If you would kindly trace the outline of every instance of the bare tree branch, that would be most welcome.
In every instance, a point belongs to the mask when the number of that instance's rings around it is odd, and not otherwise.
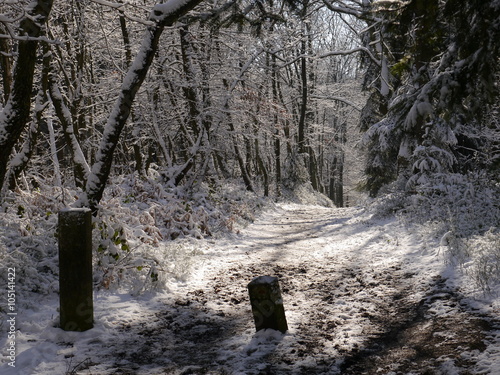
[[[171,0],[166,3],[155,5],[149,17],[150,24],[147,29],[140,48],[122,84],[119,97],[115,103],[114,108],[108,118],[100,145],[86,185],[86,199],[78,203],[82,205],[88,205],[95,213],[103,194],[112,165],[113,155],[119,140],[122,131],[128,118],[136,95],[144,80],[156,54],[160,37],[165,27],[172,26],[181,17],[198,5],[203,0]]]
[[[358,111],[360,112],[363,110],[358,105],[346,99],[339,97],[331,96],[311,95],[310,98],[314,99],[325,100],[338,101],[346,104],[352,107]]]

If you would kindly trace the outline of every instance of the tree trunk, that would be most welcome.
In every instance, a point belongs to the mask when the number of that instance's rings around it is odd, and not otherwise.
[[[199,107],[199,100],[196,92],[194,88],[195,86],[195,74],[192,69],[192,64],[191,57],[193,54],[189,40],[190,36],[187,24],[182,26],[179,30],[180,35],[182,58],[182,64],[186,82],[182,88],[187,105],[188,113],[187,124],[191,131],[195,134],[195,138],[200,134],[200,127],[198,126],[198,122],[200,114]]]
[[[135,132],[126,135],[126,139],[130,139],[132,141],[133,155],[134,153],[135,171],[141,176],[147,173],[144,163],[140,138]],[[121,9],[119,18],[120,26],[123,42],[125,57],[125,65],[126,69],[129,69],[132,63],[132,51],[129,32],[127,26],[126,19],[123,11]],[[133,110],[131,110],[131,117],[133,122],[136,123],[137,120]]]
[[[308,99],[308,86],[307,60],[305,56],[300,59],[300,68],[301,90],[301,95],[300,114],[298,126],[298,143],[299,153],[306,153],[307,149],[305,140],[306,126],[306,119]],[[306,51],[306,43],[305,39],[301,41],[301,55],[305,55]]]
[[[335,191],[336,198],[335,205],[338,207],[344,207],[344,197],[343,180],[344,166],[343,157],[341,157],[341,159],[338,164],[337,167],[337,171],[336,188],[335,186],[336,192]]]
[[[38,41],[28,37],[37,38],[42,34],[41,28],[47,19],[52,7],[53,0],[38,0],[32,9],[20,23],[20,34],[29,38],[19,40],[18,45],[18,53],[17,62],[14,70],[12,90],[4,108],[0,115],[0,186],[2,186],[5,180],[9,158],[14,147],[26,126],[30,118],[30,110],[35,64],[36,64]]]
[[[333,201],[336,207],[344,207],[343,186],[343,181],[344,165],[343,167],[344,159],[343,154],[334,157],[332,168],[332,175],[330,179],[329,194],[330,199]]]
[[[62,188],[62,180],[61,176],[59,160],[57,154],[57,150],[55,134],[53,126],[53,121],[51,116],[48,116],[47,127],[49,132],[49,136],[50,152],[53,164],[54,170],[54,179],[56,187]]]
[[[85,186],[88,176],[90,172],[90,168],[87,162],[75,133],[75,127],[73,123],[74,117],[71,116],[70,110],[66,104],[54,78],[55,72],[51,72],[49,75],[49,94],[57,116],[62,126],[65,141],[70,153],[73,166],[75,185],[82,188]]]
[[[42,113],[45,108],[45,106],[41,103],[45,97],[45,94],[40,90],[35,109],[35,116],[31,123],[24,142],[19,153],[10,163],[10,168],[8,176],[8,186],[12,191],[15,187],[18,179],[30,161],[37,142],[39,131],[39,125],[43,120]]]
[[[274,140],[274,146],[275,168],[276,190],[276,194],[278,197],[281,196],[281,182],[282,178],[281,169],[281,143],[280,139],[281,135],[280,133],[279,118],[276,112],[273,117],[274,125],[275,129]],[[271,60],[272,91],[273,101],[275,103],[279,103],[278,86],[277,67],[276,56],[277,55],[273,54]]]
[[[235,132],[235,128],[232,120],[229,108],[229,103],[230,95],[235,88],[237,84],[241,81],[243,76],[250,66],[255,60],[263,51],[263,49],[260,49],[254,53],[241,68],[239,76],[233,81],[231,85],[229,83],[226,79],[223,79],[223,84],[228,92],[229,93],[225,98],[223,107],[227,117],[228,121],[228,125],[230,130],[232,134],[233,142],[233,146],[238,162],[245,185],[247,190],[254,192],[254,189],[250,177],[247,172],[245,166],[245,162],[242,156],[238,146]]]
[[[312,147],[308,147],[309,160],[309,164],[308,166],[310,179],[312,186],[315,191],[320,191],[320,185],[318,175],[318,169],[317,160],[316,156]]]
[[[251,179],[247,171],[245,161],[241,153],[237,143],[237,137],[235,132],[235,128],[231,118],[229,114],[229,108],[226,108],[228,114],[229,126],[231,132],[233,136],[233,146],[235,154],[237,158],[238,164],[240,168],[241,174],[245,184],[246,190],[254,192],[253,183],[252,185]]]
[[[43,62],[41,82],[41,87],[38,92],[35,102],[34,111],[34,115],[21,150],[14,160],[10,162],[9,180],[8,184],[10,189],[14,189],[18,179],[28,164],[31,158],[37,142],[40,126],[45,120],[43,117],[43,112],[46,108],[48,104],[48,99],[47,94],[49,85],[48,83],[50,60],[49,47],[46,42],[43,46]]]
[[[9,40],[0,38],[0,65],[2,68],[2,77],[4,94],[4,104],[8,100],[10,93],[12,81],[12,65],[11,46]],[[5,34],[7,33],[3,24],[0,24],[0,34]]]
[[[264,163],[260,154],[258,139],[256,137],[255,142],[255,150],[257,162],[260,173],[262,173],[263,177],[264,189],[264,194],[266,197],[269,196],[269,178],[267,169]]]
[[[114,108],[108,119],[92,171],[87,183],[86,190],[87,201],[80,204],[88,204],[95,214],[98,208],[98,204],[101,199],[111,170],[113,155],[118,143],[121,133],[130,113],[133,101],[146,76],[157,51],[160,36],[166,26],[171,26],[182,16],[199,4],[202,0],[188,0],[172,6],[170,1],[165,4],[157,4],[149,17],[153,24],[148,27],[140,49],[122,84],[121,93],[115,104]]]

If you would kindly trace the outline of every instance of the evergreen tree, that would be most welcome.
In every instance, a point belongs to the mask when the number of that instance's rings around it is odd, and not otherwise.
[[[484,131],[486,114],[491,113],[491,106],[498,97],[498,90],[495,86],[498,81],[498,51],[500,36],[500,6],[498,1],[412,0],[391,3],[387,6],[376,8],[378,1],[372,5],[372,10],[383,20],[379,31],[382,47],[377,53],[389,61],[391,77],[387,80],[391,87],[390,95],[384,96],[381,88],[368,102],[373,108],[373,97],[387,97],[388,101],[387,113],[380,112],[380,120],[367,129],[365,141],[370,148],[367,167],[367,188],[374,196],[383,185],[400,177],[405,181],[409,181],[408,188],[413,189],[416,184],[425,184],[428,180],[422,176],[467,172],[476,168],[487,168],[488,158],[484,156],[485,149],[492,141]]]

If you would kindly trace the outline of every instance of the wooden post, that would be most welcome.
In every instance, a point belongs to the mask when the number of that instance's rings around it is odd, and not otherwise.
[[[284,334],[288,329],[287,323],[284,311],[283,302],[278,282],[278,278],[270,276],[259,276],[252,280],[248,285],[250,300],[256,328],[257,331],[268,328],[281,331]]]
[[[92,264],[92,220],[91,209],[67,209],[59,212],[59,275],[60,297],[60,327],[66,331],[84,331],[93,328],[93,297]]]

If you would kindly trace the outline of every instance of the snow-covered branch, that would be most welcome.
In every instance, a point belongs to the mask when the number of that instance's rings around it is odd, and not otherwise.
[[[129,116],[135,97],[147,74],[157,51],[160,37],[165,27],[171,26],[182,16],[199,4],[203,0],[171,0],[164,4],[157,4],[151,12],[150,19],[155,22],[148,27],[137,55],[125,77],[120,90],[120,94],[111,113],[108,118],[100,145],[91,172],[87,181],[86,192],[88,202],[80,202],[80,204],[88,205],[95,211],[104,191],[111,168],[114,153],[122,131]]]
[[[3,185],[7,170],[8,161],[14,147],[18,141],[30,118],[31,97],[32,93],[33,83],[38,42],[31,40],[24,40],[18,42],[18,56],[16,65],[13,72],[13,77],[12,90],[6,103],[0,114],[0,186]],[[49,15],[52,8],[53,0],[39,0],[32,3],[31,15],[23,18],[20,23],[20,30],[33,38],[37,38],[41,36],[42,32],[42,28]],[[33,19],[37,20],[35,23]]]
[[[328,0],[323,0],[323,2],[327,7],[329,10],[340,13],[349,14],[357,17],[361,17],[363,12],[359,9],[347,6],[348,5],[342,4],[341,6],[335,5],[332,2]]]
[[[363,109],[353,102],[341,97],[331,96],[314,95],[310,95],[310,98],[314,99],[325,100],[338,101],[348,105],[360,112],[363,111],[361,110]]]
[[[30,36],[24,36],[17,35],[13,33],[12,34],[8,33],[10,34],[0,34],[0,39],[6,39],[18,41],[28,41],[43,42],[51,44],[60,44],[61,42],[56,40],[52,40],[48,38],[45,36],[34,37]]]
[[[350,6],[340,1],[335,2],[342,4],[340,5],[333,4],[333,2],[329,0],[323,0],[323,2],[329,10],[338,13],[351,15],[361,19],[373,21],[377,21],[381,19],[379,19],[370,14],[365,12],[362,8],[362,4],[356,3],[359,6],[357,7]]]
[[[373,62],[375,62],[378,66],[382,66],[382,62],[373,55],[373,54],[368,48],[364,47],[357,47],[349,50],[333,51],[322,54],[317,57],[321,58],[325,58],[330,56],[334,56],[341,55],[343,56],[352,54],[360,52],[366,53],[370,58]]]
[[[344,50],[332,51],[321,54],[317,54],[313,55],[303,54],[296,57],[293,60],[285,62],[282,64],[278,65],[279,68],[283,68],[287,66],[291,65],[300,60],[304,58],[309,58],[313,59],[318,58],[326,58],[332,56],[344,56],[354,54],[360,52],[366,53],[374,63],[380,67],[382,66],[382,62],[374,56],[372,52],[368,48],[364,47],[358,47],[348,50]]]
[[[108,7],[120,12],[121,15],[126,18],[134,22],[148,26],[152,26],[153,22],[149,20],[145,20],[141,18],[137,17],[131,15],[126,12],[125,11],[126,8],[133,5],[123,2],[112,2],[104,0],[90,0],[93,2],[100,5]],[[138,7],[135,4],[134,7]]]
[[[112,2],[104,0],[90,0],[93,2],[102,5],[119,10],[123,9],[126,5],[125,3],[119,2]]]
[[[238,0],[230,0],[218,8],[209,10],[210,11],[205,11],[198,13],[191,13],[188,17],[184,17],[179,21],[184,22],[185,18],[189,18],[189,23],[197,20],[206,21],[220,16],[227,11],[236,4]],[[254,7],[254,3],[251,3],[243,12],[244,15],[249,12]]]
[[[261,47],[251,56],[250,57],[241,68],[238,77],[234,79],[228,90],[230,94],[236,87],[238,83],[242,80],[244,75],[248,70],[253,63],[257,58],[264,50],[265,49]]]
[[[0,14],[0,39],[6,39],[20,41],[32,41],[39,42],[41,41],[49,43],[57,43],[57,41],[50,40],[44,35],[36,36],[28,34],[18,35],[17,25],[24,19],[31,21],[35,25],[40,27],[38,18],[30,15],[29,11],[33,11],[34,7],[32,6],[33,9],[26,9],[14,2],[9,6],[15,6],[11,11],[19,14],[16,14],[11,17],[7,16],[4,14]],[[41,21],[44,21],[43,16]],[[3,11],[7,13],[4,8]]]
[[[150,16],[150,20],[154,21],[161,25],[166,26],[170,26],[176,21],[183,15],[194,8],[198,4],[203,0],[170,0],[165,3],[161,4],[157,4],[154,6]]]

